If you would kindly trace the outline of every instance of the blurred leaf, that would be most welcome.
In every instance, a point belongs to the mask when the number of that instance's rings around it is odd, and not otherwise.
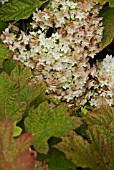
[[[0,44],[0,62],[1,62],[5,59],[9,58],[12,54],[12,52],[6,48],[3,44]]]
[[[60,100],[52,96],[51,97],[50,95],[48,100],[56,105],[58,105],[60,102]]]
[[[13,137],[21,136],[20,135],[22,131],[22,128],[21,128],[15,124],[17,123],[15,121],[14,123],[14,128]]]
[[[79,136],[74,133],[70,133],[72,134],[68,137],[63,138],[63,141],[60,143],[55,146],[67,155],[66,156],[66,157],[76,164],[77,167],[87,168],[87,167],[91,169],[92,170],[110,170],[114,169],[114,138],[107,140],[106,139],[97,129],[91,127],[88,131],[88,135],[90,139],[91,143],[89,143],[80,136]]]
[[[12,59],[7,59],[9,60],[4,60],[3,63],[3,69],[10,77],[10,75],[12,71],[16,66],[16,61]]]
[[[87,114],[88,112],[87,108],[86,107],[87,106],[81,107],[81,111],[77,114],[82,117],[83,116]]]
[[[96,0],[96,1],[101,3],[104,4],[107,2],[109,2],[109,6],[112,7],[114,7],[114,0]]]
[[[1,66],[0,71],[1,74],[3,72],[3,68]]]
[[[5,21],[9,21],[14,20],[15,22],[21,19],[25,19],[29,18],[32,13],[37,9],[35,8],[40,8],[42,4],[46,2],[47,0],[46,1],[34,0],[30,1],[32,0],[13,0],[3,5],[0,9],[0,20]]]
[[[68,116],[67,109],[67,108],[64,104],[63,106],[61,105],[54,109],[49,108],[48,104],[45,102],[41,104],[35,109],[33,109],[29,110],[29,113],[26,119],[25,120],[25,130],[33,135],[33,144],[36,149],[40,151],[38,152],[46,153],[48,150],[48,145],[47,140],[51,137],[53,136],[58,137],[62,137],[67,135],[69,131],[78,128],[76,127],[80,125],[80,122],[78,118]]]
[[[13,136],[13,124],[11,120],[6,120],[8,119],[0,121],[0,169],[7,170],[32,170],[31,166],[34,160],[34,156],[32,152],[31,153],[29,149],[32,142],[31,135],[29,134],[24,134],[19,137],[20,138],[14,139]]]
[[[110,8],[108,5],[106,5],[101,9],[100,13],[100,17],[103,17],[103,22],[102,20],[104,28],[103,36],[102,40],[100,44],[101,50],[103,49],[111,43],[114,37],[114,8]]]

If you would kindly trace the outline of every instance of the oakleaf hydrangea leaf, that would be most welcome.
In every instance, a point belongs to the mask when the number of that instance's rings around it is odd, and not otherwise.
[[[114,0],[96,0],[96,1],[101,3],[104,4],[107,2],[109,2],[110,7],[114,7]]]
[[[0,21],[0,36],[2,33],[8,25],[6,22]]]
[[[10,75],[12,71],[16,66],[16,61],[12,59],[7,59],[9,60],[4,60],[3,63],[3,70],[9,75]]]
[[[4,21],[8,21],[12,20],[17,21],[21,19],[27,19],[35,10],[37,8],[41,7],[41,5],[45,2],[47,1],[34,0],[30,1],[32,0],[13,0],[3,5],[0,9],[0,20]]]
[[[12,52],[6,48],[3,44],[0,44],[0,62],[1,62],[5,59],[9,58],[12,54]]]
[[[42,161],[46,161],[48,165],[50,170],[67,170],[71,169],[74,170],[76,166],[69,160],[67,159],[66,158],[65,154],[64,154],[60,151],[57,149],[53,147],[51,148],[50,148],[48,153],[47,155],[43,154],[38,154],[38,160]]]
[[[25,88],[23,88],[20,92],[18,97],[17,100],[21,102],[22,101],[26,101],[28,105],[34,105],[36,107],[46,99],[45,90],[46,92],[46,87],[44,83],[28,84],[30,83],[26,84]]]
[[[45,100],[45,96],[46,86],[43,82],[41,83],[37,83],[39,82],[35,83],[31,82],[30,80],[31,74],[32,76],[31,69],[29,67],[25,67],[22,63],[22,65],[18,65],[11,74],[12,80],[12,81],[17,82],[18,85],[19,83],[18,89],[19,87],[19,94],[17,98],[17,101],[20,102],[25,101],[29,106],[29,104],[33,104],[34,106],[38,106],[38,104],[39,104]]]
[[[111,8],[107,5],[103,7],[100,12],[100,16],[103,17],[103,21],[102,21],[103,23],[104,29],[102,41],[100,44],[102,50],[103,49],[111,43],[114,37],[114,8]]]
[[[34,154],[29,150],[30,146],[32,143],[32,139],[30,134],[24,134],[19,137],[20,138],[14,139],[13,136],[13,124],[11,120],[5,119],[7,120],[4,120],[0,121],[0,169],[5,170],[32,170],[32,164],[34,160]]]
[[[10,76],[10,78],[12,82],[16,82],[18,87],[20,91],[26,86],[27,82],[31,75],[31,69],[28,67],[26,67],[22,64],[18,64],[12,72]]]
[[[89,136],[91,142],[89,144],[88,141],[83,139],[82,137],[77,135],[74,133],[73,133],[68,137],[63,138],[63,141],[60,143],[56,145],[56,147],[66,154],[66,157],[71,160],[75,163],[77,167],[87,168],[87,167],[91,169],[92,170],[110,170],[114,169],[114,138],[107,140],[106,139],[97,129],[93,128],[89,128],[88,132],[88,136]]]
[[[114,138],[114,108],[109,106],[104,106],[103,108],[103,106],[99,108],[94,110],[91,114],[89,114],[84,118],[88,125],[89,126],[94,126],[108,139]]]
[[[80,125],[80,121],[76,117],[72,117],[68,116],[67,109],[67,107],[63,105],[63,106],[61,105],[54,109],[49,108],[48,104],[45,102],[41,104],[35,109],[30,110],[28,115],[26,119],[25,120],[25,128],[27,132],[32,133],[33,137],[33,144],[36,149],[43,153],[46,153],[48,150],[48,144],[47,142],[49,138],[53,136],[58,137],[62,137],[67,135],[69,131],[75,129]]]
[[[9,118],[10,118],[14,121],[16,121],[16,122],[20,120],[22,116],[26,109],[26,103],[24,102],[16,102],[16,100],[15,99],[18,94],[19,89],[17,87],[15,83],[13,84],[11,81],[11,80],[8,75],[4,72],[2,72],[0,76],[0,119]]]
[[[36,84],[31,81],[30,82],[31,70],[29,67],[25,67],[23,64],[19,64],[12,70],[14,71],[9,70],[8,73],[10,73],[10,76],[9,76],[4,72],[1,73],[0,78],[0,119],[7,118],[11,118],[14,122],[18,122],[21,119],[27,108],[27,106],[33,105],[36,106],[41,103],[45,100],[45,94],[46,88],[45,84],[41,83],[36,83]],[[14,66],[12,62],[12,67],[14,67]]]

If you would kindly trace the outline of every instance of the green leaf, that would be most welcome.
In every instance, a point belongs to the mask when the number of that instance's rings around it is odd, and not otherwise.
[[[16,102],[16,97],[18,94],[19,89],[15,83],[11,81],[10,77],[5,73],[3,71],[0,76],[0,119],[9,118],[13,119],[12,120],[17,122],[18,121],[22,118],[22,116],[26,109],[26,102]]]
[[[36,0],[13,0],[3,5],[0,9],[0,20],[5,21],[9,21],[14,20],[15,22],[21,19],[26,19],[34,12],[36,8],[40,8],[46,1]]]
[[[21,129],[19,126],[16,126],[16,122],[14,122],[14,128],[13,137],[21,136],[20,135],[22,131],[22,127]]]
[[[8,25],[6,22],[4,22],[0,21],[0,36],[2,33]]]
[[[1,62],[5,59],[9,58],[12,54],[12,52],[6,48],[3,44],[0,44],[0,62]]]
[[[69,160],[66,159],[65,154],[64,154],[57,149],[55,148],[50,148],[50,149],[47,154],[48,155],[42,154],[38,154],[38,157],[37,157],[39,161],[46,161],[49,167],[49,170],[66,170],[73,169],[71,170],[75,169],[76,166]]]
[[[51,97],[50,95],[48,100],[56,105],[58,105],[60,102],[61,101],[56,98],[52,96]]]
[[[97,129],[91,127],[88,131],[88,135],[90,139],[91,143],[88,143],[88,141],[83,139],[82,137],[75,134],[76,133],[70,133],[72,134],[68,137],[63,138],[63,141],[55,146],[57,147],[57,148],[66,154],[66,157],[76,164],[77,167],[87,168],[87,167],[91,169],[92,170],[110,170],[114,169],[114,138],[107,140],[106,139]]]
[[[26,101],[28,105],[34,105],[34,107],[36,107],[41,103],[45,101],[46,97],[45,93],[46,89],[46,85],[42,82],[43,83],[37,83],[33,84],[32,82],[32,84],[28,82],[24,88],[22,88],[17,99],[19,102],[24,101]]]
[[[7,59],[9,60],[4,60],[3,63],[3,69],[10,77],[10,75],[12,71],[16,66],[16,61],[12,59]]]
[[[87,114],[88,112],[88,111],[85,106],[80,108],[82,109],[81,110],[78,114],[79,116],[83,116]]]
[[[45,97],[46,86],[43,82],[41,83],[34,83],[30,81],[30,76],[32,75],[31,70],[29,67],[25,67],[25,66],[21,64],[22,65],[18,65],[11,74],[12,81],[14,82],[18,82],[19,86],[18,85],[19,90],[19,94],[17,98],[17,101],[20,102],[25,101],[29,107],[29,105],[34,105],[36,107],[45,100],[46,96]]]
[[[114,0],[96,0],[96,1],[101,3],[104,4],[107,2],[109,2],[109,6],[112,7],[114,7]]]
[[[36,107],[46,99],[45,93],[46,89],[46,87],[44,83],[36,83],[36,84],[30,81],[31,71],[32,70],[28,67],[26,67],[22,64],[17,64],[19,65],[15,66],[15,62],[8,60],[6,64],[4,61],[3,67],[4,65],[4,70],[11,76],[9,76],[4,72],[1,73],[0,78],[0,119],[6,118],[10,118],[15,122],[16,120],[16,122],[20,121],[23,116],[23,114],[28,110],[26,109],[32,106]],[[9,69],[7,69],[8,65],[9,63]],[[13,72],[12,70],[13,68]]]
[[[3,72],[3,68],[1,66],[0,71],[1,74]]]
[[[19,63],[11,73],[10,78],[12,82],[16,82],[20,92],[23,88],[25,88],[26,85],[31,75],[31,69],[28,67],[24,66],[24,65]]]
[[[104,28],[103,36],[102,40],[100,44],[101,50],[103,49],[111,43],[114,37],[114,8],[111,8],[107,5],[105,5],[100,12],[100,16],[103,17],[103,22],[102,20]]]
[[[2,169],[5,170],[26,170],[30,169],[32,170],[32,167],[31,167],[34,160],[34,156],[32,152],[31,153],[29,149],[32,142],[31,135],[29,134],[24,134],[19,137],[20,138],[14,139],[13,136],[13,124],[11,120],[6,120],[8,119],[0,121],[0,170]]]
[[[90,114],[89,114],[84,118],[88,125],[89,126],[93,126],[95,127],[108,139],[114,138],[114,108],[109,106],[103,106],[99,108],[94,110],[94,112],[93,112]]]
[[[80,122],[78,118],[68,116],[67,109],[67,107],[63,105],[63,106],[61,105],[54,109],[49,108],[48,104],[45,102],[41,104],[35,109],[33,109],[29,110],[29,113],[26,119],[25,120],[25,130],[33,135],[33,144],[36,149],[43,153],[46,153],[48,150],[48,144],[47,142],[49,138],[53,136],[58,137],[66,136],[70,130],[76,129],[76,127],[80,125]]]

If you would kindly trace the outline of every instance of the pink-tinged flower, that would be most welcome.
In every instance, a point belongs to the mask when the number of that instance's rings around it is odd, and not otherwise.
[[[36,69],[35,72],[37,71],[39,75],[34,75],[38,81],[45,81],[47,85],[47,91],[48,95],[52,95],[62,101],[67,101],[71,106],[73,103],[80,102],[83,106],[89,99],[92,106],[97,106],[97,102],[95,100],[96,96],[90,88],[97,89],[97,83],[90,84],[89,75],[95,77],[97,73],[102,77],[101,72],[98,72],[97,69],[90,69],[89,59],[94,58],[96,54],[100,51],[98,44],[101,40],[103,31],[102,23],[102,19],[98,15],[102,5],[91,0],[82,0],[78,1],[64,0],[52,0],[48,6],[43,10],[36,9],[36,12],[33,13],[33,21],[31,22],[32,30],[28,30],[27,34],[22,31],[18,32],[18,39],[14,33],[10,33],[11,26],[8,27],[3,33],[1,37],[3,41],[11,50],[15,52],[14,59],[19,60],[29,67]],[[113,87],[112,86],[111,81],[109,88]],[[99,79],[100,83],[102,84],[101,79]],[[93,93],[93,99],[91,98]]]

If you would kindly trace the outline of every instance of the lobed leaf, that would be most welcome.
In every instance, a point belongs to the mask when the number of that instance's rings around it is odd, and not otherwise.
[[[1,72],[0,79],[0,119],[9,118],[10,118],[15,122],[19,121],[21,118],[26,109],[26,103],[24,102],[16,102],[16,100],[15,99],[18,94],[18,89],[16,85],[17,84],[13,84],[7,74],[3,72],[2,74]]]
[[[65,154],[62,153],[62,152],[55,148],[50,148],[47,154],[48,155],[42,154],[38,154],[38,160],[42,161],[46,161],[49,167],[49,170],[67,170],[71,169],[74,170],[75,168],[75,166],[70,160],[66,159]]]
[[[101,50],[103,49],[111,43],[114,38],[114,28],[113,30],[114,26],[114,8],[111,8],[107,5],[106,5],[101,9],[100,13],[100,17],[103,17],[103,22],[102,20],[104,28],[104,29],[102,41],[101,40],[100,46]]]
[[[19,63],[11,73],[10,78],[11,82],[14,82],[15,84],[15,81],[18,87],[20,92],[24,87],[25,87],[31,75],[31,69],[29,67],[25,67],[24,65]]]
[[[0,21],[0,36],[5,29],[6,27],[7,29],[8,24],[6,22]]]
[[[10,118],[16,123],[20,121],[24,113],[26,112],[27,106],[30,106],[30,104],[36,105],[37,105],[44,101],[45,99],[45,86],[43,83],[31,84],[31,86],[28,85],[29,79],[31,75],[31,69],[28,67],[26,67],[22,64],[20,64],[15,67],[11,73],[11,70],[7,70],[10,75],[9,77],[5,72],[3,72],[1,73],[0,78],[0,119],[9,118]],[[12,66],[14,67],[14,65]],[[35,101],[35,104],[34,103]]]
[[[8,60],[4,60],[3,63],[3,70],[10,76],[11,73],[16,66],[16,61],[13,59],[6,59]]]
[[[41,83],[31,84],[29,86],[29,83],[27,84],[26,85],[24,88],[22,88],[17,99],[19,101],[17,102],[26,101],[28,105],[34,105],[36,107],[41,103],[45,101],[46,97],[45,93],[46,89],[46,87],[44,83],[42,82],[43,83],[39,82]]]
[[[66,157],[71,160],[72,160],[72,162],[76,164],[77,167],[88,168],[89,168],[92,170],[110,170],[114,169],[114,138],[108,140],[96,129],[91,127],[90,129],[89,127],[88,134],[90,138],[91,142],[92,143],[88,143],[88,141],[83,139],[82,137],[77,135],[74,133],[73,133],[68,137],[63,138],[63,141],[55,146],[57,147],[57,148],[66,154]]]
[[[24,134],[19,137],[20,138],[14,139],[13,136],[13,124],[11,120],[5,119],[7,120],[4,120],[0,121],[0,169],[7,170],[32,170],[32,167],[31,167],[34,160],[34,154],[31,152],[30,152],[29,148],[32,142],[31,135],[29,134]]]
[[[12,54],[12,52],[6,48],[3,44],[0,44],[0,62],[1,62],[5,59],[9,58]]]
[[[30,17],[30,15],[34,12],[36,8],[40,8],[46,1],[36,0],[12,0],[2,6],[0,9],[0,20],[5,21],[9,21],[14,20],[15,22],[21,19],[26,19]]]
[[[36,149],[43,153],[46,153],[48,150],[48,145],[47,140],[51,137],[53,136],[58,137],[62,137],[67,135],[70,130],[76,129],[76,127],[80,125],[80,122],[78,118],[74,117],[69,117],[67,111],[67,107],[63,105],[63,106],[61,105],[54,109],[49,108],[48,104],[45,102],[41,104],[35,109],[33,109],[29,110],[29,113],[26,119],[25,120],[25,130],[30,133],[32,133],[33,139],[33,144]]]
[[[23,102],[22,101],[27,103],[27,105],[31,105],[29,104],[36,106],[36,107],[45,100],[45,96],[46,86],[43,82],[41,83],[34,83],[29,80],[31,75],[32,75],[31,70],[29,67],[25,67],[24,65],[18,65],[12,73],[11,72],[12,81],[17,82],[19,86],[18,85],[19,90],[19,94],[17,98],[18,103],[19,102]]]
[[[103,106],[99,108],[94,110],[94,112],[93,112],[90,114],[89,114],[84,118],[85,120],[89,126],[93,126],[97,128],[107,139],[110,139],[114,137],[114,108],[109,106]]]

